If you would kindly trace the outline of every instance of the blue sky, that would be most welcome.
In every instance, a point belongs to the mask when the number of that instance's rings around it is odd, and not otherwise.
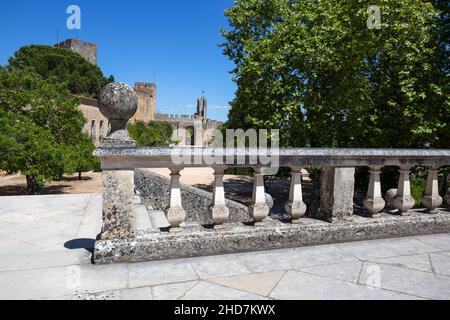
[[[59,40],[76,37],[98,45],[98,63],[105,75],[113,74],[117,81],[125,82],[132,85],[136,82],[156,82],[158,89],[158,112],[191,114],[195,112],[196,99],[204,90],[209,106],[209,118],[223,120],[227,118],[229,101],[233,100],[235,89],[229,71],[233,69],[233,64],[222,54],[222,50],[218,45],[223,42],[219,29],[229,27],[223,11],[233,5],[233,0],[175,0],[171,1],[139,0],[120,1],[92,0],[55,1],[29,0],[16,0],[14,1],[0,1],[0,65],[6,64],[9,57],[23,45],[36,44],[44,44],[53,45],[57,39],[57,27],[59,27]],[[81,9],[81,31],[67,30],[66,21],[69,16],[66,12],[68,5],[77,4]]]

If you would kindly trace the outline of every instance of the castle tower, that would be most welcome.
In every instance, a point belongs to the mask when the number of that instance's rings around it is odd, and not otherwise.
[[[156,108],[156,84],[152,83],[145,83],[139,82],[134,84],[134,89],[138,96],[138,108],[136,113],[130,121],[130,123],[134,123],[136,121],[142,121],[146,122],[150,121],[155,120]]]
[[[197,99],[197,112],[195,115],[205,123],[206,123],[207,119],[207,101],[205,97],[201,97]]]
[[[55,47],[63,48],[68,49],[79,54],[84,57],[87,61],[95,65],[97,65],[97,48],[96,44],[94,44],[83,41],[76,39],[68,39],[64,41],[55,45]]]

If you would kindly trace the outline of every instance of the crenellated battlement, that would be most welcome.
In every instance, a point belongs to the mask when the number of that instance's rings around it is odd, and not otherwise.
[[[208,129],[214,129],[218,127],[220,125],[224,123],[220,121],[208,119],[205,121],[200,117],[197,115],[169,114],[163,114],[157,113],[155,116],[155,120],[159,121],[163,121],[171,123],[176,122],[183,123],[186,125],[190,124],[191,125],[195,124],[193,123],[195,122],[199,122],[199,121],[203,122],[203,126]]]

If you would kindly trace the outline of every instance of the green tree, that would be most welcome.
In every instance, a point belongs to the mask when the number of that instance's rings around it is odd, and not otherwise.
[[[64,149],[65,171],[66,174],[78,173],[78,179],[82,181],[82,173],[93,170],[98,170],[100,166],[99,160],[92,155],[95,149],[91,139],[86,134],[82,134],[77,144],[73,145],[66,145]]]
[[[68,89],[65,83],[56,83],[51,79],[43,79],[31,68],[18,69],[10,68],[0,68],[0,118],[2,122],[0,134],[0,148],[2,152],[0,160],[0,169],[12,173],[21,173],[27,177],[27,189],[30,194],[36,194],[45,180],[61,177],[64,173],[73,170],[73,164],[66,161],[68,155],[76,152],[78,148],[86,148],[86,136],[82,131],[85,121],[83,114],[78,109],[79,99],[68,99]],[[87,152],[82,153],[87,157]]]
[[[57,175],[63,168],[63,156],[61,151],[56,144],[53,136],[50,131],[34,124],[27,118],[11,112],[6,112],[0,109],[0,168],[10,174],[18,173],[19,172],[26,177],[27,183],[27,193],[30,195],[38,194],[40,188],[43,184],[45,180],[50,179]]]
[[[138,147],[168,147],[172,142],[172,136],[173,130],[170,124],[166,122],[158,121],[151,121],[147,123],[141,121],[137,121],[133,124],[128,124],[127,128],[129,132],[131,137],[135,140]]]
[[[222,32],[227,42],[223,44],[224,52],[236,65],[233,75],[238,88],[229,116],[228,128],[277,128],[281,130],[281,146],[338,147],[450,147],[450,104],[448,62],[448,8],[439,1],[400,0],[396,1],[382,0],[373,1],[335,0],[237,0],[233,8],[226,11],[231,30]],[[378,5],[381,10],[381,29],[369,29],[367,25],[369,5]]]
[[[114,81],[114,77],[105,78],[99,67],[88,62],[79,54],[67,49],[47,46],[34,45],[23,47],[16,52],[14,56],[9,59],[9,67],[17,69],[31,68],[44,79],[52,79],[57,83],[66,83],[71,93],[92,97],[96,97],[102,87],[107,84]]]

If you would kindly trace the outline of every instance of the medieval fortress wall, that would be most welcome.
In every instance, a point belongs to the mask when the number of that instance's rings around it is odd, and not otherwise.
[[[201,147],[206,146],[211,142],[211,131],[221,125],[220,121],[211,120],[207,118],[207,102],[205,97],[202,97],[197,100],[197,113],[192,115],[170,114],[163,114],[157,113],[157,87],[155,83],[150,83],[136,82],[134,88],[138,97],[138,108],[136,114],[130,119],[130,123],[134,123],[137,121],[149,122],[154,120],[168,122],[177,132],[180,146],[197,146]],[[100,139],[107,136],[109,131],[109,122],[101,113],[98,108],[97,100],[84,97],[78,97],[82,100],[79,109],[84,115],[86,119],[84,130],[90,136],[97,147],[100,145]],[[76,39],[69,39],[55,45],[56,47],[65,48],[78,53],[91,63],[97,65],[97,45]]]

